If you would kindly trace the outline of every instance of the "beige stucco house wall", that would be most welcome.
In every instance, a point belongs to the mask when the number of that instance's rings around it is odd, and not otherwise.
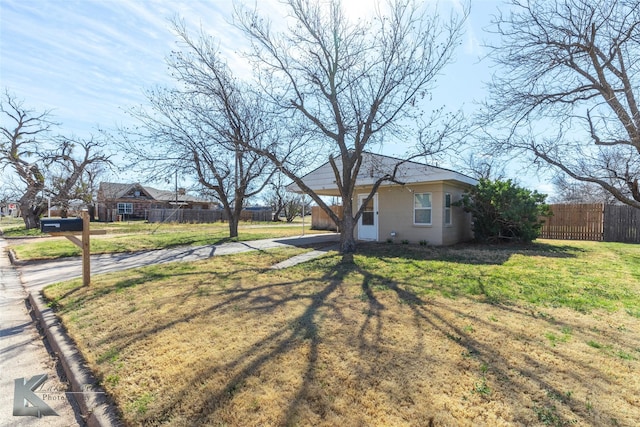
[[[457,172],[416,162],[407,162],[387,156],[365,153],[361,172],[356,181],[354,212],[361,206],[361,202],[370,192],[377,176],[383,176],[401,163],[397,169],[396,180],[400,183],[386,182],[382,184],[368,206],[367,213],[360,218],[354,234],[357,239],[383,242],[391,239],[396,242],[408,241],[415,244],[424,241],[431,245],[449,245],[472,240],[472,216],[453,204],[478,181]],[[335,196],[337,191],[332,169],[328,163],[303,177],[305,184],[321,195]],[[301,192],[295,184],[291,184],[287,190]]]
[[[397,242],[408,241],[414,243],[425,241],[431,245],[449,245],[469,240],[473,237],[470,214],[464,212],[462,208],[452,204],[461,199],[463,193],[467,190],[469,186],[439,181],[441,182],[419,183],[402,186],[396,185],[384,186],[377,191],[377,207],[378,235],[375,241],[386,241],[390,239]],[[416,194],[429,194],[431,201],[431,220],[429,224],[416,223],[414,217],[414,198]],[[451,203],[449,216],[445,212],[445,197],[447,193]],[[372,187],[362,187],[357,189],[356,193],[366,195]],[[359,237],[360,231],[356,227],[355,236]],[[446,223],[445,217],[449,219]]]

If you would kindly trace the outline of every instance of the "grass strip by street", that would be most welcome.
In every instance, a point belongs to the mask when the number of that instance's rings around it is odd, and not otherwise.
[[[228,225],[223,223],[203,224],[152,224],[140,222],[131,224],[121,223],[92,223],[91,228],[97,230],[106,230],[108,234],[91,237],[91,254],[117,253],[169,248],[182,245],[209,245],[232,241],[245,241],[281,237],[295,236],[302,234],[302,228],[300,224],[289,224],[285,225],[276,223],[244,224],[239,226],[239,235],[237,239],[229,239]],[[34,239],[16,244],[10,244],[18,259],[26,261],[54,259],[81,255],[81,249],[64,238],[46,238]],[[6,237],[19,237],[24,230],[6,233]],[[322,233],[322,231],[311,231],[309,226],[305,226],[305,233]]]
[[[6,216],[0,216],[0,234],[9,233],[18,233],[18,230],[24,230],[24,222],[22,218],[17,218]]]
[[[464,245],[452,248],[378,244],[363,245],[350,263],[335,253],[286,270],[269,270],[270,266],[306,250],[294,248],[216,257],[193,263],[172,263],[95,277],[91,287],[82,287],[80,280],[48,286],[44,292],[91,367],[118,406],[127,425],[515,425],[634,425],[640,416],[640,264],[637,245],[546,240],[522,247]]]

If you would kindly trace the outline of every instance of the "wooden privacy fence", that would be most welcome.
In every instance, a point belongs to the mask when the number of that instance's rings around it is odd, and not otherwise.
[[[188,209],[150,209],[147,213],[147,218],[149,222],[168,222],[191,223],[211,223],[228,220],[226,213],[222,210]],[[273,217],[271,210],[252,210],[246,209],[241,212],[240,221],[272,221]]]
[[[553,204],[550,205],[553,216],[544,219],[545,223],[542,228],[540,237],[552,239],[585,240],[593,240],[598,241],[603,240],[603,204]]]
[[[553,216],[544,219],[545,222],[541,230],[540,238],[556,239],[606,241],[636,243],[640,243],[640,210],[626,205],[580,204],[550,204]]]
[[[604,205],[604,218],[603,233],[605,241],[633,243],[640,243],[640,209],[625,205]]]
[[[312,206],[312,229],[317,230],[330,230],[337,231],[337,226],[333,220],[318,206]],[[331,206],[332,211],[341,219],[343,212],[342,206],[333,205],[335,206]]]

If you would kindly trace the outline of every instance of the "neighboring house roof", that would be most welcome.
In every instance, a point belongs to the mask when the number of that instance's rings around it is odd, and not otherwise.
[[[149,198],[157,201],[172,202],[176,200],[176,191],[159,190],[152,187],[140,185],[139,183],[129,184],[101,182],[99,191],[102,195],[104,200],[114,200],[128,197],[129,194],[139,191]],[[211,203],[211,201],[186,194],[182,194],[178,193],[177,197],[179,202]]]
[[[154,188],[148,187],[143,187],[155,200],[162,201],[166,201],[170,202],[176,200],[176,191],[159,190]],[[208,200],[186,194],[182,194],[178,193],[178,200],[184,202],[189,202],[212,203]]]
[[[401,184],[411,184],[442,181],[462,183],[468,185],[476,185],[478,181],[470,177],[455,171],[421,163],[399,159],[387,156],[366,152],[363,155],[363,162],[356,180],[356,186],[371,186],[382,176],[393,173],[395,167],[399,164],[395,177],[396,182],[386,181],[382,183],[382,187]],[[301,178],[303,182],[313,191],[321,195],[337,195],[337,187],[333,170],[328,162]],[[285,188],[289,191],[300,193],[302,192],[296,183],[292,183]],[[335,163],[341,171],[342,161],[338,158]]]

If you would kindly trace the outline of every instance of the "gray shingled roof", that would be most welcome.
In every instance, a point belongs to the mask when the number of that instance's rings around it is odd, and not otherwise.
[[[151,198],[158,201],[164,201],[166,202],[175,201],[176,197],[175,191],[161,190],[148,186],[144,186],[138,183],[129,183],[125,184],[121,183],[100,182],[100,190],[106,199],[117,199],[121,198],[135,188],[146,193]],[[178,194],[178,201],[183,202],[188,202],[211,203],[211,201],[187,194]]]
[[[421,163],[409,161],[400,165],[396,174],[396,181],[408,184],[413,184],[442,181],[455,182],[470,185],[476,185],[478,181],[470,177],[455,171]],[[396,165],[403,160],[387,156],[366,152],[363,155],[363,162],[356,182],[356,186],[371,186],[378,178],[391,173]],[[301,178],[303,182],[318,194],[333,195],[338,193],[333,170],[328,162]],[[289,191],[300,193],[301,191],[296,183],[292,183],[285,188]],[[341,170],[341,159],[337,158],[336,162],[338,169]],[[381,186],[398,185],[387,181]]]

